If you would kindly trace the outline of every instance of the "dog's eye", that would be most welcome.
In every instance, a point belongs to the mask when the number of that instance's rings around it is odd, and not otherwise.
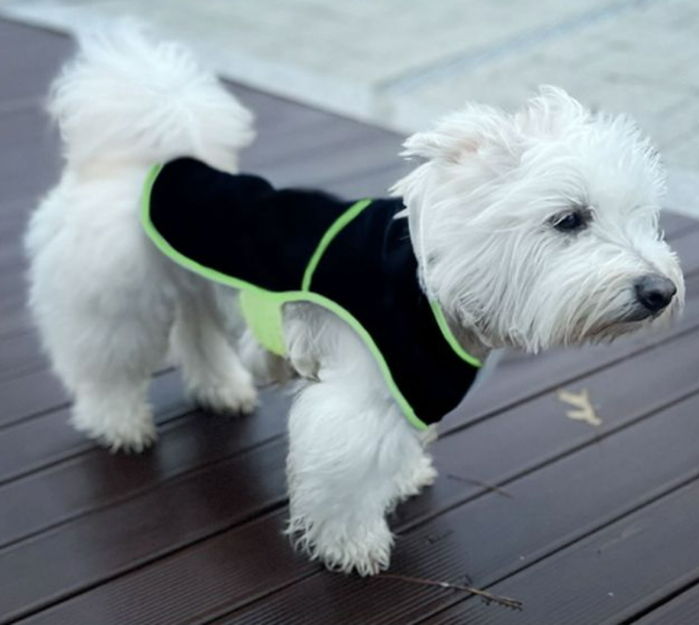
[[[559,231],[569,233],[578,231],[584,229],[587,225],[591,213],[587,210],[581,208],[554,216],[551,221],[554,228]]]

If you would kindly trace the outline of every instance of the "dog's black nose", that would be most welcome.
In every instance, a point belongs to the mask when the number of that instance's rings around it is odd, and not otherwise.
[[[634,284],[637,300],[648,310],[653,313],[659,312],[669,304],[677,291],[676,285],[670,279],[658,274],[648,274],[638,279]]]

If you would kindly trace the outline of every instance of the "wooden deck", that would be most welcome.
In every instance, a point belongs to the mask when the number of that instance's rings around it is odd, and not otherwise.
[[[387,578],[362,579],[331,574],[293,554],[281,532],[286,513],[284,475],[286,398],[280,392],[266,392],[257,415],[238,420],[215,418],[191,407],[182,397],[176,372],[158,374],[152,390],[161,436],[156,448],[140,456],[112,455],[92,445],[67,425],[68,401],[47,367],[25,311],[20,232],[38,196],[57,179],[59,147],[40,106],[51,76],[72,48],[67,37],[0,21],[0,402],[0,622],[39,625],[319,624],[465,624],[598,625],[605,623],[688,625],[699,622],[699,223],[667,213],[663,223],[682,259],[689,286],[685,318],[668,333],[622,341],[612,346],[505,359],[497,374],[445,422],[434,452],[441,476],[435,486],[397,510],[391,523],[399,535],[390,572],[423,579],[464,582],[521,600],[525,609],[512,611],[459,592]],[[395,158],[401,138],[386,132],[236,86],[239,97],[257,113],[260,139],[244,156],[245,169],[265,174],[278,184],[315,185],[350,195],[380,194],[405,167]],[[603,423],[598,428],[566,416],[570,407],[558,398],[559,389],[588,392]]]

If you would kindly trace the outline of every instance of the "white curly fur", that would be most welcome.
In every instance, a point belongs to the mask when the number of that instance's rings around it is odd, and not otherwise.
[[[32,218],[25,243],[30,257],[31,307],[56,371],[75,398],[73,425],[110,448],[140,451],[156,435],[146,393],[150,375],[170,345],[183,368],[186,386],[196,399],[214,409],[249,413],[257,399],[250,370],[261,380],[301,377],[289,421],[290,534],[297,545],[332,569],[369,575],[388,567],[393,538],[384,517],[393,505],[431,483],[437,476],[425,447],[435,432],[419,433],[399,413],[373,360],[358,337],[336,316],[307,304],[286,307],[284,325],[289,357],[286,363],[262,351],[247,334],[243,337],[240,358],[231,328],[238,322],[222,312],[233,310],[232,295],[175,266],[151,247],[137,223],[138,197],[149,165],[189,154],[225,171],[236,172],[238,151],[252,140],[252,116],[178,44],[154,42],[137,29],[125,26],[83,39],[78,58],[66,67],[53,87],[49,108],[65,140],[65,170],[57,187],[44,199]],[[424,290],[440,301],[457,336],[475,354],[485,357],[492,348],[512,346],[532,351],[556,345],[609,339],[670,317],[682,306],[684,290],[678,262],[656,229],[664,179],[657,156],[629,119],[591,113],[562,91],[546,87],[514,115],[474,104],[406,140],[406,156],[424,160],[392,189],[404,198]],[[678,293],[663,313],[640,320],[633,281],[650,272],[673,280]],[[574,235],[557,232],[551,219],[579,206],[592,217],[588,228]]]

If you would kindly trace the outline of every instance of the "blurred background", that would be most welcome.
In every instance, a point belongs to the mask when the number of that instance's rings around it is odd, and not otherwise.
[[[157,25],[160,30],[194,44],[225,77],[278,95],[406,133],[422,127],[431,120],[471,99],[512,108],[541,83],[560,85],[592,107],[631,113],[654,139],[669,165],[686,173],[699,168],[699,3],[693,0],[587,0],[567,3],[554,0],[412,0],[359,0],[333,3],[327,0],[209,0],[202,2],[189,0],[0,0],[0,13],[71,31],[96,19],[131,14]]]

